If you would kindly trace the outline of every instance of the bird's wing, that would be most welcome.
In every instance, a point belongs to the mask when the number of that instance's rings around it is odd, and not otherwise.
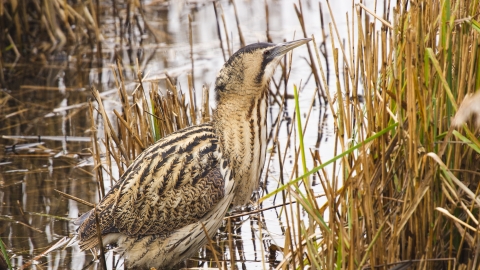
[[[167,234],[174,230],[192,223],[198,220],[212,208],[224,195],[224,180],[220,170],[220,154],[217,138],[211,125],[203,124],[178,131],[164,138],[144,151],[138,157],[122,176],[120,180],[101,201],[97,207],[99,222],[103,234],[114,232],[121,232],[131,236],[151,234]],[[79,229],[80,238],[87,239],[95,235],[95,216],[92,211],[87,217],[80,217],[79,220],[83,222]]]

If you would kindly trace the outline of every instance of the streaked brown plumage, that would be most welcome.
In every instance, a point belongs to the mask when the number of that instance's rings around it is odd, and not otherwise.
[[[217,77],[215,88],[217,99],[217,107],[212,122],[180,130],[160,140],[142,152],[97,206],[97,210],[104,245],[115,243],[124,254],[127,268],[157,267],[157,269],[171,266],[192,255],[207,242],[201,224],[204,224],[210,237],[214,235],[230,205],[243,205],[248,202],[254,189],[258,188],[258,182],[265,162],[266,150],[266,119],[268,96],[268,84],[279,59],[287,52],[307,42],[311,39],[305,39],[279,44],[259,43],[250,45],[237,51],[224,65]],[[78,239],[82,249],[95,248],[98,244],[94,211],[91,210],[78,219]]]

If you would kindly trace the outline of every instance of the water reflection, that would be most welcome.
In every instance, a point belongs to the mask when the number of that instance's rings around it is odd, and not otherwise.
[[[188,35],[188,14],[192,19],[193,38],[194,84],[196,99],[201,100],[201,86],[213,84],[216,73],[224,62],[223,54],[240,48],[233,6],[230,1],[217,1],[217,17],[211,1],[174,1],[168,2],[142,1],[142,15],[115,1],[102,6],[106,15],[101,16],[104,40],[101,47],[91,44],[31,58],[5,64],[5,86],[0,92],[0,188],[0,236],[9,249],[14,267],[20,267],[35,258],[39,269],[100,269],[89,252],[80,252],[76,245],[37,258],[53,241],[73,233],[75,228],[69,221],[90,208],[61,196],[55,190],[70,194],[89,202],[98,202],[99,194],[90,155],[92,146],[89,139],[92,133],[88,103],[91,98],[90,88],[95,87],[101,91],[109,110],[118,107],[117,86],[113,66],[119,60],[124,68],[120,73],[128,84],[123,86],[130,93],[135,89],[139,69],[148,82],[158,83],[160,89],[166,89],[166,74],[176,80],[185,93],[188,88],[187,74],[191,71],[191,59]],[[224,258],[223,265],[234,265],[238,269],[254,269],[273,268],[282,258],[281,248],[284,243],[285,221],[276,208],[268,211],[229,219],[215,240],[214,250]],[[268,25],[263,1],[242,1],[236,0],[242,33],[247,43],[267,40],[267,35],[275,42],[300,37],[301,29],[292,9],[293,3],[289,1],[268,0]],[[291,85],[312,76],[304,59],[308,56],[306,51],[295,51],[295,59],[288,85],[283,85],[284,92],[277,93],[275,105],[270,109],[270,125],[274,126],[277,121],[282,121],[279,131],[272,129],[272,135],[278,134],[282,150],[293,141],[291,120],[294,106],[290,98],[281,103],[283,94],[291,95]],[[314,97],[316,106],[312,110],[310,118],[319,122],[308,126],[305,139],[310,148],[321,149],[328,118],[322,97],[315,92],[315,82],[312,78],[302,86],[302,112],[307,113]],[[282,182],[290,178],[295,156],[293,143],[286,152],[272,155],[264,182],[265,190],[273,190]],[[215,266],[211,248],[207,247],[199,251],[199,256],[188,261],[180,267],[200,267]],[[319,33],[318,9],[314,1],[305,1],[302,11],[312,20],[308,22],[308,34]],[[117,264],[121,268],[122,259],[109,252],[108,262],[114,269]],[[264,202],[260,209],[282,203],[280,198]],[[220,48],[216,16],[220,25],[224,52]],[[110,8],[122,15],[112,18]],[[214,104],[214,95],[210,94],[210,104]],[[102,127],[97,127],[100,137]],[[278,84],[286,83],[277,79]]]

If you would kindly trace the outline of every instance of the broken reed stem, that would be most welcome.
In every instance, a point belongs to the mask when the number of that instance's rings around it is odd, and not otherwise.
[[[231,48],[229,35],[224,12],[221,4],[219,2],[221,13],[222,11],[221,16],[225,33],[225,35],[227,46],[228,52],[228,56],[231,56],[232,54],[232,49],[234,48]]]
[[[94,160],[96,177],[98,186],[99,198],[103,198],[105,195],[105,190],[103,178],[103,172],[102,174],[103,169],[101,160],[100,155],[100,151],[98,142],[96,125],[92,124],[91,129],[91,135],[93,148],[92,157]],[[94,106],[92,102],[93,101],[89,101],[89,114],[91,123],[96,123],[95,122],[94,117]],[[111,184],[113,183],[112,181]]]
[[[204,85],[202,88],[202,102],[203,100],[202,108],[201,113],[202,111],[202,123],[204,123],[210,121],[210,115],[209,96],[209,91],[208,87]]]
[[[100,222],[98,216],[98,210],[95,204],[94,208],[95,220],[96,224],[96,228],[98,240],[98,246],[100,253],[100,260],[102,267],[104,270],[108,269],[106,263],[105,252],[103,242],[102,232],[100,226]]]
[[[189,96],[190,102],[190,118],[193,125],[198,124],[197,121],[197,115],[195,107],[196,102],[194,89],[193,80],[193,72],[192,75],[188,74],[187,76],[188,82]]]
[[[232,230],[231,217],[226,217],[223,219],[227,219],[228,237],[228,244],[230,252],[230,263],[232,267],[235,265],[235,250],[233,246],[232,234]]]
[[[212,251],[212,253],[214,257],[215,261],[217,265],[220,270],[222,269],[220,262],[217,256],[216,251],[212,243],[211,237],[210,239],[207,229],[206,229],[203,223],[200,223],[205,234],[205,236],[207,240],[208,244]]]
[[[114,113],[117,117],[117,119],[121,125],[123,125],[125,129],[127,129],[129,133],[141,148],[141,149],[145,149],[146,148],[143,144],[141,140],[132,128],[128,125],[127,121],[123,119],[123,117],[119,112],[114,109],[113,111]]]
[[[380,21],[386,26],[393,30],[393,26],[388,22],[379,16],[374,13],[376,12],[374,12],[369,9],[364,5],[361,3],[357,3],[356,6],[360,7]]]
[[[215,15],[217,28],[217,32],[219,40],[220,47],[222,52],[224,63],[227,59],[225,53],[224,47],[223,45],[223,41],[222,39],[220,26],[217,9],[217,1],[213,1],[212,3],[214,8]]]
[[[309,57],[309,64],[313,75],[315,80],[316,86],[322,97],[324,97],[323,89],[321,84],[320,83],[319,75],[318,74],[313,57],[309,43],[306,44],[307,48]],[[299,0],[298,3],[298,7],[294,3],[294,8],[301,27],[302,28],[303,36],[304,38],[308,38],[307,32],[304,19],[303,14],[302,2]]]
[[[263,238],[262,226],[263,220],[261,214],[262,213],[258,213],[257,216],[258,234],[260,243],[264,243]],[[265,260],[265,252],[264,245],[260,245],[261,255],[261,261],[263,269],[264,270],[266,270],[265,266],[266,264],[264,260]]]
[[[195,114],[193,108],[195,105],[195,97],[192,97],[192,94],[195,83],[194,66],[193,44],[193,37],[192,22],[192,18],[190,14],[188,15],[189,25],[189,40],[190,48],[191,68],[191,74],[188,78],[189,87],[192,110],[191,115],[193,121],[191,122],[196,123]]]
[[[230,3],[233,5],[235,17],[237,28],[238,33],[241,47],[245,47],[246,45],[241,29],[238,16],[237,8],[234,0],[230,0]],[[268,16],[267,17],[268,19]]]
[[[68,194],[56,189],[53,190],[58,193],[62,196],[68,199],[69,199],[73,200],[82,204],[93,208],[94,206],[95,208],[95,204],[84,200],[69,194]]]
[[[269,11],[268,7],[267,0],[264,0],[265,12],[266,31],[266,35],[267,41],[268,42],[272,43],[273,41],[270,35],[269,17]]]

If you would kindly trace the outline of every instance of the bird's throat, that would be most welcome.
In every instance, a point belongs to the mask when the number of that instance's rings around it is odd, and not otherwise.
[[[219,136],[223,157],[227,158],[231,167],[236,169],[233,170],[234,178],[237,184],[233,205],[243,205],[247,204],[253,191],[258,188],[258,185],[265,161],[267,143],[266,141],[267,133],[266,118],[268,102],[267,91],[263,91],[262,94],[255,98],[245,99],[230,99],[226,102],[219,102],[214,118],[214,124],[216,131]]]

